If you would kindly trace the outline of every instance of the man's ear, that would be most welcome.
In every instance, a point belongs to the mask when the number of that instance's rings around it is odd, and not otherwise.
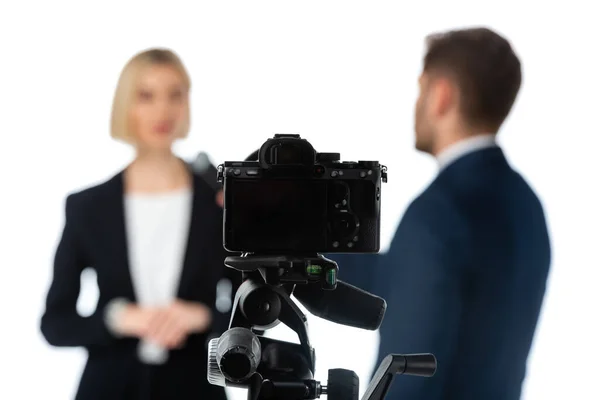
[[[436,116],[442,116],[448,113],[449,110],[453,107],[456,100],[456,92],[454,84],[449,79],[441,77],[432,82],[433,86],[432,90],[433,106],[433,111]]]

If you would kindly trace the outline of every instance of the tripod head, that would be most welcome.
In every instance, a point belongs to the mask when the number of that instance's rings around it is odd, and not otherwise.
[[[335,262],[315,253],[292,256],[280,256],[245,254],[240,257],[226,257],[225,265],[242,272],[243,282],[236,293],[229,328],[220,338],[212,339],[209,344],[208,375],[209,382],[216,385],[248,388],[248,400],[277,399],[315,399],[327,393],[329,400],[358,400],[358,378],[353,371],[338,369],[329,370],[328,385],[323,385],[314,379],[315,365],[315,351],[310,344],[306,317],[292,299],[292,295],[313,314],[337,323],[372,330],[378,329],[385,313],[386,304],[383,299],[338,280],[338,267]],[[431,355],[420,355],[417,364],[422,367],[413,370],[408,366],[413,356],[394,356],[385,369],[382,362],[379,381],[371,384],[369,400],[382,399],[395,373],[415,373],[426,376],[435,372],[435,358]],[[299,336],[299,344],[280,341],[262,336],[263,332],[283,322]]]

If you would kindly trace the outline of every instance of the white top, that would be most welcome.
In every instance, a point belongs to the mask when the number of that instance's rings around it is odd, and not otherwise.
[[[191,217],[192,199],[192,189],[186,189],[166,193],[152,194],[129,194],[125,196],[125,215],[130,271],[139,306],[165,306],[171,303],[176,296],[185,255]],[[143,362],[157,364],[164,363],[168,356],[167,350],[156,345],[141,341],[138,355]]]
[[[449,146],[443,150],[436,156],[440,171],[442,170],[460,158],[470,153],[486,148],[497,146],[495,134],[481,134],[464,139],[463,139]]]

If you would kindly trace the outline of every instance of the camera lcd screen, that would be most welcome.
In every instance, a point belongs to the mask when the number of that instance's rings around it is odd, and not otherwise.
[[[225,247],[231,251],[269,252],[310,251],[326,248],[327,234],[327,182],[307,179],[277,179],[259,180],[235,179],[227,182],[225,212]]]

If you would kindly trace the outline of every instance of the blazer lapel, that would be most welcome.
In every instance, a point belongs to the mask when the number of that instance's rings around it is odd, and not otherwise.
[[[205,247],[211,245],[206,237],[208,230],[204,229],[213,223],[214,216],[212,214],[214,204],[207,204],[207,197],[214,198],[203,192],[203,184],[201,178],[192,173],[192,180],[193,190],[190,220],[188,230],[188,234],[182,268],[176,293],[177,297],[182,298],[194,297],[196,293],[191,293],[189,288],[197,286],[195,283],[198,279],[202,279],[198,272],[202,264],[202,254],[206,253]],[[114,263],[114,284],[118,289],[117,293],[135,302],[137,301],[133,284],[130,267],[124,201],[124,170],[108,181],[106,205],[108,209],[104,218],[107,230],[111,236],[111,259]]]
[[[202,228],[210,223],[210,219],[211,215],[207,212],[211,207],[205,203],[204,193],[201,192],[201,182],[197,181],[201,179],[192,173],[193,188],[193,192],[191,216],[189,226],[189,230],[184,259],[177,292],[177,297],[183,298],[187,298],[195,295],[189,292],[188,287],[193,286],[193,282],[198,279],[197,274],[202,262],[202,254],[207,243],[206,236],[207,230]]]
[[[107,232],[110,232],[112,253],[110,258],[114,260],[113,271],[114,280],[113,284],[118,288],[116,292],[133,302],[137,301],[134,288],[132,282],[129,259],[125,217],[123,170],[108,182],[108,197],[105,206],[109,207],[105,220],[107,227]]]

